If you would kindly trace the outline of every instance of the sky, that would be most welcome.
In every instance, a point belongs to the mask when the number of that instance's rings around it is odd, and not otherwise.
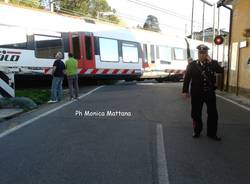
[[[168,34],[172,35],[181,36],[185,36],[190,35],[191,31],[192,0],[107,0],[108,4],[117,11],[117,15],[130,27],[135,27],[139,24],[142,27],[148,15],[153,15],[157,17],[159,22],[161,31]],[[194,9],[193,13],[194,15],[193,31],[197,32],[202,30],[203,3],[199,0],[194,0]],[[222,7],[220,8],[219,25],[220,29],[227,31],[229,30],[229,23],[230,11]],[[205,5],[204,28],[213,27],[213,10],[214,8],[207,5]],[[219,0],[205,0],[208,2],[215,5],[215,26],[217,29],[218,25],[218,9],[216,6],[216,2]],[[138,4],[143,4],[150,7],[146,7]]]

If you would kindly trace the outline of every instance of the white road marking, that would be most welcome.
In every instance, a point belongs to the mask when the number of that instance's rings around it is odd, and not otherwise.
[[[71,104],[72,103],[76,101],[69,101],[57,107],[42,114],[23,123],[18,125],[18,126],[12,128],[0,134],[0,138],[4,138],[3,137],[8,135],[28,125],[34,122],[39,119],[48,115],[66,106]],[[79,97],[80,99],[84,98],[89,95],[101,88],[104,86],[100,86],[84,94]]]
[[[157,85],[166,85],[163,83],[136,83],[136,85],[141,85],[150,86],[154,85],[152,86]]]
[[[169,184],[169,179],[167,165],[166,155],[164,145],[164,140],[162,126],[161,124],[157,124],[156,129],[156,138],[157,144],[156,142],[157,150],[157,160],[158,178],[158,183],[161,184]]]
[[[220,95],[215,95],[223,99],[224,100],[229,102],[242,108],[248,111],[250,111],[250,108],[240,104],[234,101],[224,97]]]

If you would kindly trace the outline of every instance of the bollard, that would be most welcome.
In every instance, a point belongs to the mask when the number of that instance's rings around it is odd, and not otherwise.
[[[0,71],[0,93],[2,97],[15,97],[15,84],[14,80],[15,82],[14,76],[15,74],[11,72],[10,73],[6,73],[2,71]]]

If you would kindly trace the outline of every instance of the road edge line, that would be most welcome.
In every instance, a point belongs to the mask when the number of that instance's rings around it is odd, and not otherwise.
[[[25,123],[22,123],[16,126],[1,133],[0,134],[0,138],[2,138],[22,128],[32,123],[37,120],[50,114],[70,104],[76,101],[70,101],[68,102],[67,102],[59,106],[44,113],[36,117],[24,122]],[[105,86],[102,86],[104,85],[100,86],[84,94],[79,97],[81,99],[87,96],[101,88]]]
[[[238,106],[248,111],[250,111],[250,108],[246,107],[247,106],[241,105],[241,104],[230,99],[224,97],[220,95],[217,94],[215,95],[226,101]]]

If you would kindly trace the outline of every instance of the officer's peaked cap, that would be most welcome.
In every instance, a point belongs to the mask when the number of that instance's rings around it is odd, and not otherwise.
[[[201,44],[196,47],[200,53],[200,51],[203,52],[207,52],[209,49],[209,47],[205,46],[207,45]]]

